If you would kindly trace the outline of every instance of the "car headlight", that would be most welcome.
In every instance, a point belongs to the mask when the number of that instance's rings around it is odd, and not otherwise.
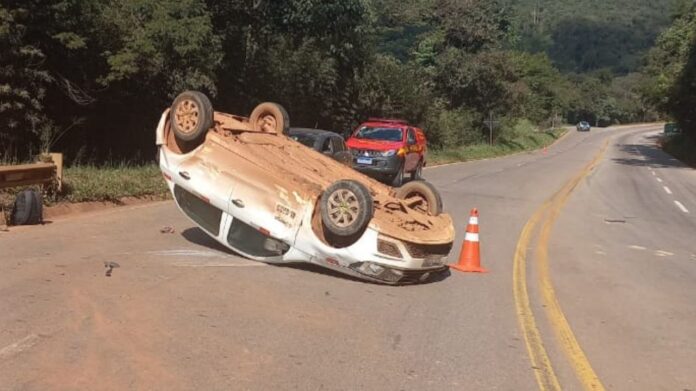
[[[386,157],[394,156],[399,151],[397,150],[389,150],[385,151],[382,151],[380,154],[381,156]]]

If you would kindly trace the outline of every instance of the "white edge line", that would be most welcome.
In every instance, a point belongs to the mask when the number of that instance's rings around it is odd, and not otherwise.
[[[685,213],[689,213],[689,211],[683,204],[676,200],[674,200],[674,202],[677,206],[680,209]]]
[[[671,190],[666,186],[663,186],[663,188],[666,192],[666,193],[671,195],[672,194],[673,194]]]

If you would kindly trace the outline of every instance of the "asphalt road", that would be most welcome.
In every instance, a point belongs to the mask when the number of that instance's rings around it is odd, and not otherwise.
[[[167,202],[156,203],[70,217],[39,227],[19,227],[0,235],[0,390],[360,390],[528,390],[545,389],[696,390],[696,170],[686,168],[654,147],[657,126],[594,129],[588,133],[573,132],[546,151],[428,169],[424,175],[441,190],[447,211],[453,215],[460,244],[471,207],[479,208],[483,263],[489,274],[454,273],[443,280],[420,286],[390,287],[361,282],[305,266],[269,266],[242,259],[217,246]],[[119,263],[111,277],[105,277],[104,261]],[[160,233],[164,226],[175,227],[175,233]]]

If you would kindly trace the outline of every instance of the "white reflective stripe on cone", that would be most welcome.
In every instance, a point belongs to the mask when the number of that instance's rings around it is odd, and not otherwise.
[[[469,224],[476,225],[478,225],[478,217],[470,217],[469,222]]]
[[[477,242],[479,241],[479,234],[477,233],[471,233],[467,232],[465,236],[464,240],[468,241]]]

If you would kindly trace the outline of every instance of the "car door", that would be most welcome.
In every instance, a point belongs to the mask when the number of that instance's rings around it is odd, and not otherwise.
[[[197,153],[182,160],[175,166],[170,179],[174,184],[173,190],[176,203],[184,213],[210,235],[220,239],[224,221],[223,212],[227,211],[227,207],[229,200],[229,194],[233,192],[238,182],[233,173],[217,165],[217,153],[223,153],[212,148],[205,154]]]
[[[252,258],[266,258],[282,255],[282,251],[287,251],[288,245],[293,245],[305,210],[303,200],[299,200],[289,190],[292,186],[284,183],[282,178],[269,175],[268,168],[254,165],[244,160],[240,159],[235,162],[235,171],[237,175],[237,182],[230,194],[227,206],[227,211],[232,217],[226,229],[225,237],[228,245],[243,254]]]
[[[405,171],[409,172],[413,171],[418,163],[419,159],[419,155],[415,131],[414,129],[409,127],[407,130],[406,141],[407,147],[407,151],[405,159]]]

